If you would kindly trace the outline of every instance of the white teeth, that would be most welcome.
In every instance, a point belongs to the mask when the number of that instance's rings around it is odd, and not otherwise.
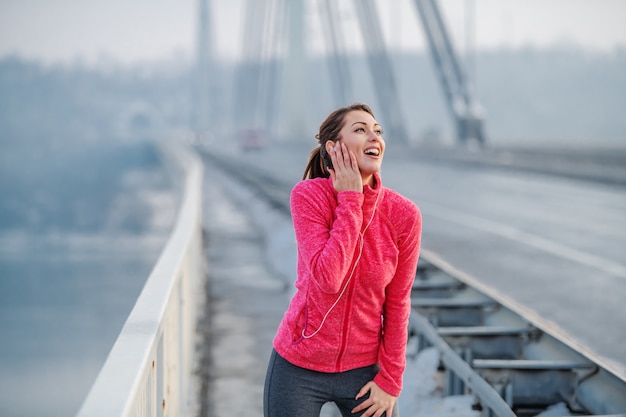
[[[374,148],[370,149],[366,149],[364,152],[364,153],[369,155],[378,156],[379,154],[379,150]]]

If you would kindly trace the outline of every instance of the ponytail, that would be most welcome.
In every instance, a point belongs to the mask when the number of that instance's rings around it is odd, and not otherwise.
[[[324,159],[321,154],[321,146],[318,146],[312,150],[309,157],[309,160],[306,166],[302,179],[324,178],[328,178],[330,174],[327,169],[323,162]]]

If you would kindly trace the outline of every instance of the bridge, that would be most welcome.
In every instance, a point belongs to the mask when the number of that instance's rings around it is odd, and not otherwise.
[[[306,50],[311,49],[310,43],[319,43],[327,58],[328,86],[331,92],[332,108],[363,100],[364,85],[354,85],[360,75],[360,64],[355,64],[354,49],[359,42],[364,45],[369,80],[367,87],[373,89],[379,121],[386,127],[388,136],[399,142],[408,142],[413,134],[407,127],[408,110],[404,108],[399,99],[402,87],[393,68],[393,60],[385,39],[376,0],[334,2],[320,1],[246,0],[244,4],[241,65],[235,69],[235,90],[232,97],[234,111],[237,115],[237,129],[244,131],[251,129],[276,140],[290,141],[297,137],[307,137],[310,125],[307,113],[318,112],[305,105],[308,100],[314,100],[310,86],[313,73],[323,69],[309,69]],[[456,140],[463,144],[474,142],[484,144],[487,136],[480,103],[474,92],[470,72],[466,70],[455,48],[436,0],[413,0],[414,25],[422,28],[429,45],[437,81],[440,85]],[[220,106],[210,100],[219,88],[220,80],[212,80],[211,74],[216,74],[217,68],[214,57],[215,44],[210,26],[212,10],[207,0],[201,0],[199,8],[199,33],[197,54],[194,122],[196,132],[209,134],[220,126]],[[312,16],[318,17],[322,39],[310,39],[307,29]],[[356,27],[346,24],[351,18],[356,20]]]
[[[446,370],[445,385],[441,387],[446,396],[475,395],[475,403],[493,415],[531,415],[542,402],[567,404],[574,415],[603,415],[624,413],[624,351],[618,341],[622,334],[621,297],[624,277],[624,267],[607,259],[621,235],[609,239],[605,223],[585,226],[589,240],[602,235],[605,242],[586,254],[566,238],[573,232],[570,223],[582,224],[589,211],[582,203],[590,198],[620,230],[619,210],[626,197],[620,184],[615,190],[614,176],[571,178],[557,170],[541,173],[520,163],[494,167],[492,158],[460,164],[450,157],[445,161],[416,161],[406,148],[389,149],[383,177],[387,184],[419,202],[426,219],[423,250],[413,295],[414,316],[411,323],[412,344],[409,353],[436,347]],[[168,146],[163,151],[183,175],[181,207],[174,230],[78,416],[143,415],[256,415],[261,413],[262,381],[273,334],[290,297],[294,276],[295,249],[290,228],[288,192],[298,178],[307,149],[304,145],[288,148],[280,144],[256,155],[213,146],[190,149]],[[425,382],[410,359],[401,405],[408,412],[414,407],[410,390]],[[537,209],[551,206],[577,207],[558,212],[566,218],[555,220],[554,211]],[[459,212],[456,198],[464,200],[469,209]],[[438,180],[453,188],[453,194],[441,189]],[[492,192],[504,196],[504,200],[487,198]],[[546,397],[538,401],[536,388]]]
[[[416,341],[415,354],[435,348],[444,371],[443,396],[470,396],[485,415],[531,415],[559,402],[577,415],[609,415],[626,413],[626,352],[623,347],[623,297],[626,293],[626,267],[623,262],[626,199],[623,155],[597,154],[583,173],[577,155],[527,154],[486,149],[474,154],[463,146],[451,151],[411,148],[395,77],[372,0],[353,3],[364,44],[380,120],[391,139],[384,169],[384,183],[406,195],[420,205],[425,217],[424,250],[417,273],[410,332]],[[240,128],[265,137],[284,138],[275,142],[262,140],[262,149],[239,149],[239,143],[222,144],[211,130],[216,103],[212,102],[211,11],[207,0],[200,3],[194,147],[163,145],[163,154],[180,181],[181,201],[174,229],[105,364],[77,416],[162,416],[258,414],[262,376],[272,336],[292,287],[289,256],[295,249],[289,244],[287,192],[299,177],[310,145],[289,138],[305,135],[304,73],[303,1],[247,1],[243,50],[248,60],[239,67],[234,102],[242,118]],[[425,33],[458,145],[488,146],[487,126],[468,78],[446,30],[445,20],[435,0],[414,0],[415,9]],[[336,1],[319,1],[319,7],[325,19],[334,97],[337,106],[352,101],[351,79]],[[288,80],[284,96],[288,125],[277,127],[274,88],[280,79]],[[285,51],[273,50],[286,38]]]

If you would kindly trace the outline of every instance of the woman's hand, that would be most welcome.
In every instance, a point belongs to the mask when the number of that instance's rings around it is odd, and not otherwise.
[[[361,411],[366,410],[362,415],[362,417],[381,417],[384,412],[386,417],[391,417],[396,400],[398,398],[387,393],[378,386],[373,380],[364,385],[356,396],[357,400],[369,392],[369,397],[351,411],[353,413],[357,413]]]
[[[362,192],[363,188],[362,179],[356,158],[353,152],[348,150],[345,144],[338,142],[329,152],[332,162],[334,168],[328,168],[333,182],[333,185],[337,192],[352,190]]]

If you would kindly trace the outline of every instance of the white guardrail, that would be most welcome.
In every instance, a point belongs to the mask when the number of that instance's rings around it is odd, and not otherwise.
[[[190,416],[196,403],[193,375],[194,368],[198,294],[200,294],[204,271],[204,261],[202,251],[202,164],[197,156],[186,148],[162,145],[161,150],[168,168],[177,172],[176,177],[180,177],[181,203],[172,232],[138,299],[84,403],[76,417]]]

